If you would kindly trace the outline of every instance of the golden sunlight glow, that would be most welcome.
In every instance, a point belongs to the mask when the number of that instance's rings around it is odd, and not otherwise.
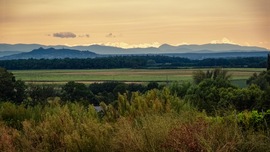
[[[51,0],[0,0],[0,43],[35,43],[51,45],[60,44],[76,45],[89,44],[103,44],[117,46],[126,48],[133,47],[146,47],[151,46],[156,47],[161,44],[166,43],[175,45],[183,43],[195,44],[210,43],[235,43],[243,45],[255,45],[270,48],[270,0],[205,0],[201,1],[195,0],[135,0]]]

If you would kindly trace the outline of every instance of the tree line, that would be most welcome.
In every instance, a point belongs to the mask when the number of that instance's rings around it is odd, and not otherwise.
[[[233,85],[230,80],[231,77],[226,70],[218,69],[203,71],[200,70],[193,73],[193,82],[175,82],[168,85],[151,82],[147,84],[127,84],[119,82],[114,82],[110,81],[102,83],[95,83],[88,85],[72,81],[68,82],[61,86],[48,85],[26,84],[20,80],[16,80],[12,73],[7,71],[6,69],[0,68],[0,101],[11,101],[18,104],[25,103],[31,105],[42,104],[46,104],[48,99],[51,98],[60,97],[62,102],[80,102],[86,105],[92,104],[98,106],[101,102],[114,105],[120,94],[125,94],[129,100],[134,92],[145,93],[150,90],[155,89],[169,88],[170,92],[180,98],[196,107],[200,110],[204,110],[210,114],[219,109],[232,107],[240,111],[247,110],[265,110],[270,109],[270,70],[264,71],[259,74],[254,73],[254,75],[247,80],[248,88],[240,88]]]
[[[59,85],[43,84],[42,85],[36,84],[27,84],[20,80],[16,80],[15,76],[10,72],[3,68],[0,68],[0,101],[9,101],[13,102],[17,104],[25,103],[31,105],[46,104],[48,99],[53,98],[60,97],[63,102],[80,102],[86,105],[91,104],[98,106],[102,102],[108,104],[112,103],[118,99],[119,94],[127,93],[130,98],[133,92],[137,92],[144,93],[149,90],[155,89],[159,89],[163,87],[163,85],[161,85],[156,82],[151,82],[147,84],[138,84],[134,83],[128,84],[120,82],[112,81],[101,83],[95,83],[88,85],[71,81],[63,85]]]
[[[146,56],[119,56],[103,57],[91,59],[92,58],[84,59],[73,59],[69,58],[61,59],[30,59],[8,60],[0,60],[0,66],[10,70],[16,70],[39,69],[102,69],[125,68],[170,68],[193,67],[225,67],[232,68],[239,67],[262,68],[267,68],[267,58],[261,57],[239,58],[225,58],[213,59],[193,60],[185,58],[179,57],[173,57],[157,55],[148,55]]]

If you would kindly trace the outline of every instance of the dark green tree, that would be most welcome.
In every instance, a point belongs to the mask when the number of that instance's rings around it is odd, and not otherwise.
[[[94,83],[89,85],[89,89],[95,94],[106,92],[113,92],[114,89],[117,85],[122,84],[124,83],[122,83],[111,81],[107,81],[109,82],[99,83]]]
[[[91,98],[92,100],[94,97],[93,93],[91,92],[85,84],[81,83],[77,83],[73,81],[70,81],[62,87],[62,94],[61,99],[64,101],[87,101],[91,102]]]
[[[15,77],[12,73],[7,71],[6,69],[2,68],[0,68],[0,101],[12,101],[18,103],[19,103],[23,101],[25,97],[25,87],[26,89],[24,82],[19,80],[17,82],[15,78]]]
[[[0,100],[12,100],[14,99],[15,91],[15,82],[16,82],[15,78],[12,73],[8,72],[6,69],[0,68]]]
[[[159,84],[156,82],[150,82],[149,84],[148,82],[147,89],[147,90],[158,89],[159,88]]]
[[[14,102],[19,103],[20,103],[25,99],[27,98],[26,92],[27,86],[26,86],[24,81],[18,80],[16,80],[15,85],[15,95]]]
[[[230,77],[231,79],[231,74],[228,73],[228,71],[224,70],[217,68],[219,69],[215,69],[212,71],[213,75],[213,79],[215,80],[222,79],[226,81],[229,81]]]
[[[270,70],[266,71],[264,71],[258,74],[256,73],[255,73],[245,82],[249,85],[255,84],[257,85],[263,90],[265,90],[270,87]]]
[[[247,80],[247,84],[250,86],[254,85],[254,84],[258,86],[264,93],[262,98],[260,102],[256,105],[259,109],[263,109],[266,110],[270,108],[270,70],[269,70],[258,73],[260,74],[255,73]]]
[[[113,92],[116,98],[117,97],[118,97],[119,92],[121,94],[122,94],[126,92],[128,87],[126,84],[121,84],[117,85],[114,89]]]
[[[201,82],[205,79],[207,78],[206,73],[205,73],[201,70],[197,70],[199,71],[195,71],[193,74],[193,80],[195,84],[199,84]],[[207,77],[210,78],[212,77]]]
[[[267,71],[269,71],[270,69],[270,53],[268,53],[267,64]]]
[[[195,71],[193,74],[193,80],[195,84],[199,84],[201,82],[206,79],[211,79],[215,80],[222,79],[228,81],[231,77],[231,75],[227,73],[229,72],[218,68],[216,69],[215,69],[211,71],[212,70],[206,70],[208,71],[204,72],[201,70]]]
[[[27,90],[29,97],[31,97],[32,101],[31,105],[32,104],[45,103],[46,100],[50,97],[56,97],[58,95],[56,90],[54,86],[48,85],[29,85],[28,89]]]
[[[191,83],[189,82],[184,82],[178,83],[180,82],[176,82],[172,83],[169,87],[169,88],[172,94],[174,94],[178,96],[179,97],[184,98],[184,97],[186,94],[188,90],[191,86]]]
[[[211,71],[209,70],[205,72],[202,71],[198,71],[193,74],[193,78],[195,85],[189,88],[187,92],[187,94],[185,98],[187,100],[197,107],[198,107],[199,110],[204,110],[209,113],[213,113],[218,108],[222,106],[228,106],[228,104],[223,102],[223,103],[219,101],[221,101],[220,94],[220,90],[226,88],[230,88],[234,89],[235,87],[231,84],[230,79],[231,75],[228,74],[228,72],[220,69],[215,69]]]
[[[128,89],[126,89],[130,92],[134,92],[138,91],[139,92],[144,93],[145,89],[146,91],[146,86],[145,86],[141,84],[131,83],[132,84],[128,84]]]
[[[220,108],[220,94],[219,96],[220,89],[227,88],[234,88],[236,87],[232,86],[230,82],[223,79],[216,79],[218,80],[210,79],[205,79],[197,85],[192,86],[189,88],[185,97],[186,100],[195,106],[200,110],[204,110],[209,113],[212,113],[212,115],[219,106]]]

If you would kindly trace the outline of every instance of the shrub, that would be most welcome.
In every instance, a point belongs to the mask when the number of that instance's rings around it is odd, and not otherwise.
[[[0,151],[11,152],[16,152],[16,148],[18,143],[16,143],[16,139],[19,137],[19,133],[16,129],[12,128],[11,128],[7,126],[1,122],[0,123]]]
[[[41,104],[45,104],[48,98],[59,96],[59,93],[57,91],[55,86],[49,85],[32,85],[34,84],[30,85],[29,86],[27,90],[27,92],[30,98],[31,98],[31,102],[28,104],[32,105]]]
[[[32,113],[25,108],[24,105],[20,105],[18,106],[12,103],[8,102],[5,102],[0,104],[0,116],[1,120],[3,120],[5,124],[6,124],[11,127],[19,129],[22,127],[22,124],[21,124],[24,120],[32,118],[31,117]]]
[[[93,93],[89,90],[85,84],[81,83],[77,83],[73,81],[70,81],[62,87],[62,94],[61,99],[64,101],[73,101],[71,102],[78,101],[86,101],[90,102],[94,97]]]

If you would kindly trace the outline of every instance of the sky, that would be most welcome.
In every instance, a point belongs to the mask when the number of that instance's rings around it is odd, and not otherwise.
[[[152,46],[156,47],[165,43],[173,45],[188,44],[227,43],[237,44],[249,46],[258,46],[270,49],[270,0],[0,0],[0,43],[18,44],[16,43],[55,45],[82,45],[99,44],[123,47],[125,48],[134,47],[147,47]]]

